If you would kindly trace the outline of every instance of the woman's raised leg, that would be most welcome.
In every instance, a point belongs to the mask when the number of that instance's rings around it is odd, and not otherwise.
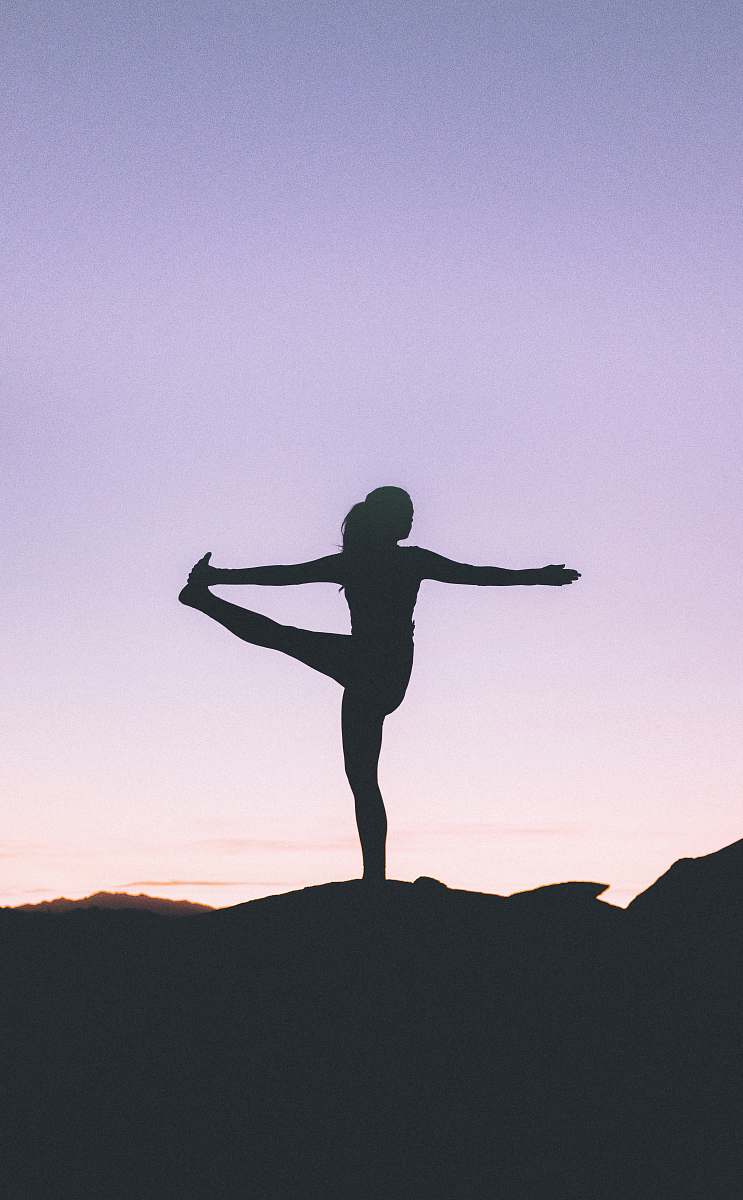
[[[362,852],[364,880],[371,883],[384,882],[386,871],[385,856],[387,825],[385,808],[378,782],[378,764],[381,747],[384,712],[374,708],[362,694],[345,689],[342,706],[342,728],[344,757],[346,774],[354,796],[356,817]]]
[[[212,594],[207,587],[191,577],[179,596],[181,602],[207,615],[245,642],[277,650],[304,663],[319,672],[332,678],[345,687],[348,680],[350,656],[350,636],[346,635],[318,632],[283,625],[259,613],[240,607]]]

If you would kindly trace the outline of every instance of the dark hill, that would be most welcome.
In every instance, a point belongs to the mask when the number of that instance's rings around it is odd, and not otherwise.
[[[714,924],[728,923],[733,913],[738,921],[743,917],[743,839],[714,853],[694,858],[684,858],[679,860],[646,890],[635,897],[628,907],[635,918],[670,923],[682,927],[701,918]]]
[[[729,932],[725,908],[671,938],[666,923],[600,902],[602,884],[566,883],[506,898],[446,889],[431,879],[411,884],[392,882],[375,895],[356,882],[329,884],[172,922],[148,912],[85,909],[58,915],[0,911],[5,985],[0,999],[9,1119],[4,1135],[1,1195],[25,1200],[203,1198],[429,1200],[596,1200],[600,1197],[729,1200],[739,1194],[741,945]]]

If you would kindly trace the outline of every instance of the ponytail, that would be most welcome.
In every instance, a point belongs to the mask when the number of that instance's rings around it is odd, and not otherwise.
[[[367,500],[354,504],[346,516],[342,524],[342,547],[344,553],[362,553],[369,548],[374,538],[368,503]]]

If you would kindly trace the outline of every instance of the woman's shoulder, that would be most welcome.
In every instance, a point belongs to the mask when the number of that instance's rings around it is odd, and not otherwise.
[[[431,553],[430,551],[416,545],[398,547],[404,556],[403,561],[406,567],[414,573],[420,576],[425,570]]]

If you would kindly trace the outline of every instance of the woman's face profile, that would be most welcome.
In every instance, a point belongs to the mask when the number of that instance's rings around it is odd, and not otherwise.
[[[413,508],[412,503],[409,499],[402,497],[395,499],[388,509],[386,520],[388,529],[395,542],[408,538],[411,531],[413,520]]]

